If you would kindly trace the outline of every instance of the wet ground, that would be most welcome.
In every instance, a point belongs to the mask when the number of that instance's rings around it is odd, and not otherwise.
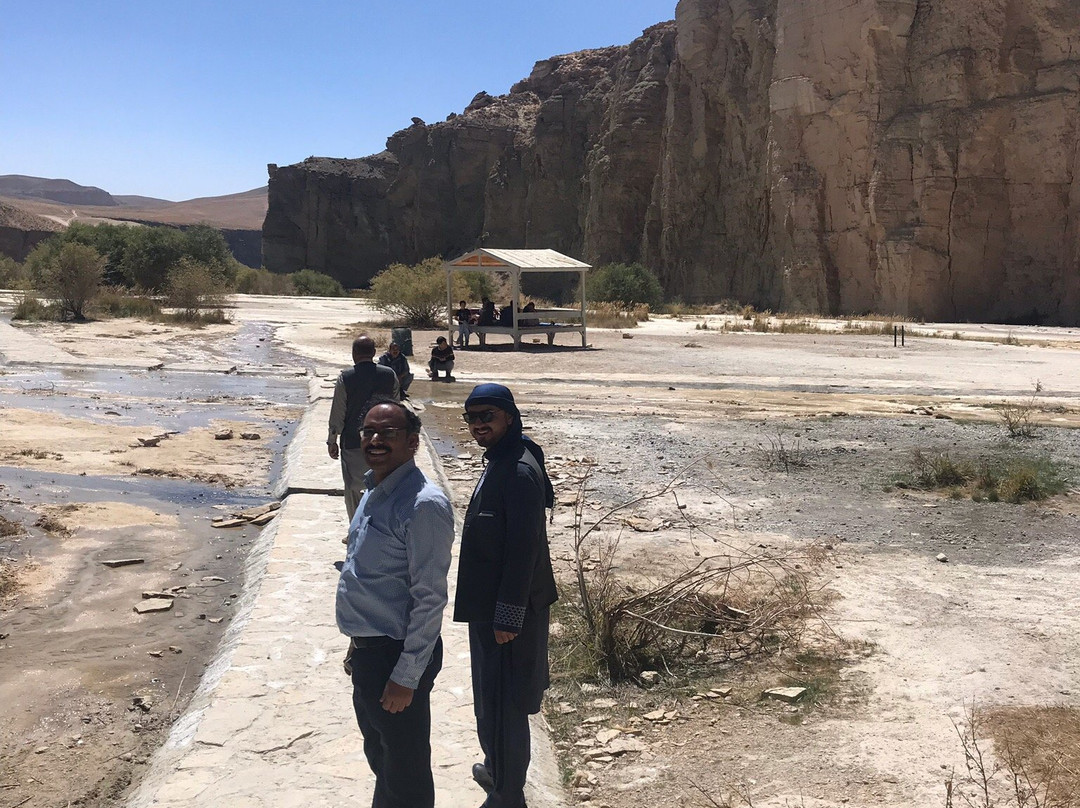
[[[183,358],[225,370],[161,368],[135,371],[91,364],[80,366],[0,365],[0,407],[58,415],[90,424],[147,428],[157,434],[184,434],[223,422],[255,424],[261,437],[248,484],[226,487],[166,476],[106,476],[0,464],[0,514],[23,527],[20,534],[0,538],[0,558],[18,568],[21,586],[17,597],[0,607],[0,793],[4,805],[53,806],[113,804],[126,790],[192,692],[232,616],[243,585],[244,561],[261,528],[214,529],[210,519],[270,501],[297,418],[307,401],[306,363],[271,344],[267,327],[251,323],[210,352],[195,350]],[[141,615],[133,611],[146,592],[171,591],[176,595],[171,611]],[[35,442],[43,452],[70,451],[74,446],[56,446],[46,431]],[[143,559],[132,566],[109,568],[104,560]]]

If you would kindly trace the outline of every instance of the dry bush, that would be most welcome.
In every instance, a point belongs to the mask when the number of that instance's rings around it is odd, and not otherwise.
[[[66,537],[71,535],[71,532],[62,520],[51,514],[46,513],[41,515],[35,522],[34,526],[44,530],[51,535]]]
[[[1038,425],[1034,420],[1034,415],[1037,409],[1037,397],[1042,391],[1042,383],[1036,380],[1032,395],[1027,399],[1019,401],[1009,401],[1001,406],[1001,419],[1010,437],[1023,439],[1036,437],[1038,430]]]
[[[965,771],[959,775],[951,773],[945,783],[945,808],[1076,808],[1080,799],[1080,710],[1066,707],[1044,707],[996,708],[984,712],[973,704],[967,709],[963,725],[954,725],[965,755]],[[993,742],[994,755],[986,744],[988,733]]]
[[[8,537],[20,534],[24,532],[22,526],[19,522],[11,520],[0,514],[0,538]]]
[[[574,568],[576,580],[576,617],[577,647],[568,651],[578,675],[590,675],[616,682],[636,679],[643,669],[683,670],[694,661],[712,664],[735,661],[775,651],[779,646],[798,647],[807,618],[817,613],[821,595],[810,587],[808,569],[813,566],[815,550],[784,554],[742,552],[734,549],[726,555],[703,558],[668,580],[633,583],[616,577],[613,560],[618,547],[618,538],[604,538],[600,531],[617,514],[645,501],[670,495],[693,465],[658,490],[611,507],[588,526],[583,519],[588,473],[581,478],[574,519]],[[701,527],[692,523],[675,501],[676,511],[690,529],[708,535]]]
[[[621,303],[597,302],[590,307],[587,313],[587,323],[590,327],[603,328],[629,328],[636,327],[639,322],[649,321],[649,306],[645,304],[636,304],[629,307]]]
[[[17,590],[19,584],[17,568],[15,564],[5,559],[0,559],[0,601],[9,597]]]

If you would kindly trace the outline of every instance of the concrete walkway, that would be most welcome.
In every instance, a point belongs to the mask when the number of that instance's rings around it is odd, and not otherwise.
[[[362,740],[352,713],[349,682],[340,665],[346,643],[334,624],[334,598],[338,574],[333,565],[345,555],[341,540],[347,528],[339,466],[326,455],[325,438],[332,383],[316,378],[310,390],[312,402],[288,451],[281,513],[262,533],[249,558],[241,606],[187,711],[181,716],[129,802],[129,807],[277,808],[369,805],[374,781],[362,753]],[[468,808],[483,803],[484,793],[471,781],[470,766],[480,758],[473,719],[466,627],[450,622],[448,607],[443,632],[446,659],[432,698],[434,771],[438,808]],[[541,718],[534,722],[534,758],[528,795],[531,808],[560,808],[565,804],[559,786],[558,768]],[[437,458],[425,436],[417,460],[427,475],[446,484]],[[456,572],[456,554],[450,577],[452,605]]]

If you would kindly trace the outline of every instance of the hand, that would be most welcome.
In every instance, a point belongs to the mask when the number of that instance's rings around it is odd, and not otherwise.
[[[410,706],[413,698],[414,690],[398,684],[392,680],[388,680],[380,701],[385,711],[392,713],[399,713]]]
[[[337,442],[327,442],[327,448],[328,454],[331,459],[337,460],[339,456],[339,448]]]
[[[517,633],[496,630],[494,631],[496,642],[501,645],[510,642],[516,638]]]

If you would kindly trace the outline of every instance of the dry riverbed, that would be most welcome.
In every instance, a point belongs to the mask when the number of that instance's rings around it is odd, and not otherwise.
[[[627,332],[590,331],[594,350],[460,351],[455,384],[414,383],[459,505],[466,502],[480,468],[457,413],[473,382],[497,380],[514,388],[532,434],[547,448],[560,500],[550,532],[566,610],[574,602],[574,504],[586,475],[582,519],[588,525],[616,504],[669,485],[670,493],[610,518],[597,533],[614,548],[612,572],[626,582],[660,581],[712,556],[770,555],[789,559],[821,599],[799,647],[738,662],[700,664],[694,678],[662,669],[648,687],[559,680],[547,707],[573,799],[616,808],[656,805],[940,806],[949,771],[963,772],[963,751],[954,729],[972,703],[988,708],[1075,707],[1080,683],[1080,564],[1075,493],[1023,505],[958,498],[895,487],[914,450],[1041,452],[1070,465],[1079,456],[1080,390],[1075,334],[1038,334],[1048,347],[918,338],[899,350],[886,337],[720,333],[666,318]],[[289,408],[277,394],[246,398],[232,374],[218,373],[219,390],[183,396],[170,388],[132,399],[129,380],[63,377],[56,367],[8,363],[0,376],[5,392],[0,461],[8,471],[0,498],[28,533],[0,540],[23,572],[23,587],[5,602],[0,657],[1,704],[5,805],[115,805],[193,686],[226,620],[252,530],[216,531],[207,525],[215,504],[258,502],[243,480],[271,481],[278,444],[288,432]],[[18,340],[40,339],[41,353],[75,346],[88,367],[125,355],[149,366],[163,361],[166,376],[281,362],[286,348],[296,363],[344,364],[351,337],[372,314],[356,302],[241,298],[231,326],[201,333],[177,330],[122,352],[124,324],[97,325],[99,344],[73,326],[18,330]],[[1037,380],[1042,388],[1032,412],[1043,427],[1033,441],[1008,440],[999,415],[1002,402],[1029,400]],[[130,610],[142,591],[184,587],[170,613],[139,616]],[[760,698],[765,688],[802,683],[812,695],[792,704]],[[118,555],[145,556],[145,564],[113,569],[99,562]],[[561,613],[555,653],[563,653],[573,614]],[[415,333],[414,344],[422,356],[435,335]],[[778,440],[798,462],[775,464]],[[161,432],[172,432],[151,449],[136,444]],[[587,573],[600,568],[598,547],[591,547]],[[32,526],[42,516],[71,533]],[[154,483],[181,486],[178,493],[149,490]],[[213,439],[222,427],[234,430],[232,442]],[[258,337],[269,353],[247,353]]]

